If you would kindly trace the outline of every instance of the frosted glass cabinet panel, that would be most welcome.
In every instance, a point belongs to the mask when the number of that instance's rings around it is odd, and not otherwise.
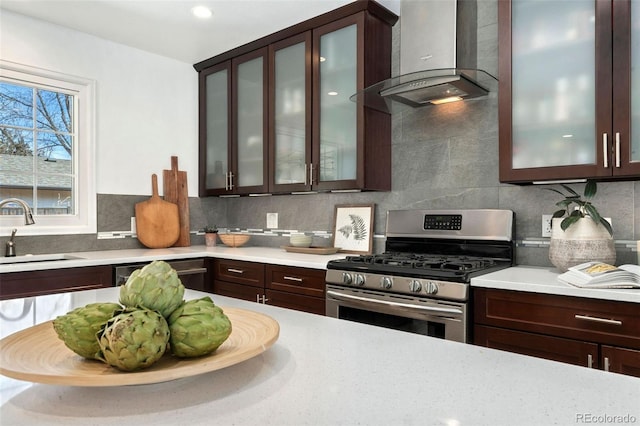
[[[640,0],[578,0],[553,2],[536,0],[506,0],[498,2],[499,66],[499,94],[500,181],[512,183],[591,178],[640,179],[640,123],[639,53]]]
[[[264,58],[258,57],[237,65],[237,80],[236,84],[237,96],[236,108],[237,114],[236,130],[237,134],[237,152],[238,170],[235,184],[240,187],[264,186],[264,161],[263,154],[265,145],[264,134]]]
[[[596,132],[595,117],[595,25],[594,4],[593,0],[576,0],[564,2],[554,2],[551,8],[549,2],[534,0],[520,0],[512,2],[513,48],[512,58],[513,146],[513,169],[521,168],[592,164],[596,162],[595,141]]]
[[[319,103],[320,107],[319,118],[320,155],[319,168],[319,181],[355,180],[357,176],[357,104],[350,101],[349,97],[357,91],[357,39],[356,24],[320,36],[319,57]]]
[[[640,163],[640,0],[632,0],[631,3],[631,95],[631,152],[631,162]]]
[[[303,41],[284,47],[274,49],[273,57],[274,63],[273,75],[274,110],[273,124],[275,128],[274,145],[274,185],[308,184],[308,170],[310,159],[308,152],[307,99],[307,87],[309,83],[307,77],[307,46],[304,36]]]
[[[206,109],[206,132],[207,136],[205,174],[206,189],[225,190],[227,183],[227,174],[229,170],[229,93],[228,88],[230,71],[228,62],[220,69],[209,74],[205,77]]]

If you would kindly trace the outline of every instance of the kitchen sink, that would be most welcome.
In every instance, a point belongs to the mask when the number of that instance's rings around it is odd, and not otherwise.
[[[65,254],[44,254],[32,255],[29,254],[25,255],[10,257],[0,257],[0,265],[25,263],[42,262],[56,261],[73,260],[84,259],[81,257]]]

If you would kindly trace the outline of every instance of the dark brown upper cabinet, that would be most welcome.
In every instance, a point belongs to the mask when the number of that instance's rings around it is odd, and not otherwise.
[[[512,183],[593,178],[604,180],[626,179],[633,180],[640,178],[640,89],[639,75],[632,76],[632,69],[640,69],[640,55],[631,55],[632,40],[638,43],[640,31],[637,25],[633,29],[630,22],[640,22],[640,0],[561,1],[552,6],[535,0],[498,1],[499,43],[499,103],[500,181]]]
[[[350,96],[370,85],[391,76],[391,27],[397,20],[397,16],[373,1],[366,0],[353,3],[197,64],[195,68],[199,73],[200,195],[231,195],[343,190],[391,190],[391,116],[349,100]]]

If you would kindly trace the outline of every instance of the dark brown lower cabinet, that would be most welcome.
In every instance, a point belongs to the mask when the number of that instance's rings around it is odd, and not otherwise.
[[[493,289],[474,288],[474,315],[473,340],[476,345],[619,373],[640,377],[640,306],[634,303]]]
[[[213,293],[221,295],[322,315],[325,314],[324,282],[325,271],[314,269],[265,264],[250,262],[219,259],[215,259],[213,263]]]
[[[633,376],[640,377],[640,350],[635,350],[603,345],[601,348],[601,355],[603,362],[602,366],[605,370]]]
[[[325,315],[325,279],[326,271],[324,270],[274,265],[266,265],[266,293],[267,303],[273,305],[321,315]]]
[[[6,273],[1,275],[0,300],[29,297],[58,293],[112,287],[112,266],[92,266],[90,267],[66,268],[57,269]]]
[[[597,368],[598,345],[591,343],[512,330],[486,326],[476,325],[474,329],[474,343],[478,345],[531,356],[578,365],[589,366],[590,360],[593,368]]]

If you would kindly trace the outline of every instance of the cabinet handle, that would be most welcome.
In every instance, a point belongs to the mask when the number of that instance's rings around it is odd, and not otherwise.
[[[233,190],[233,185],[234,187],[233,180],[233,176],[234,176],[232,172],[229,172],[229,190]]]
[[[575,314],[575,319],[579,319],[596,322],[609,324],[614,325],[622,325],[622,321],[618,320],[609,319],[594,317],[583,315]]]
[[[589,368],[593,368],[593,356],[590,354],[588,354],[587,367]]]
[[[603,133],[602,140],[603,157],[604,159],[603,164],[604,168],[608,168],[609,167],[608,162],[608,140],[607,133]]]
[[[241,274],[242,274],[245,272],[242,270],[230,268],[228,268],[227,271],[230,272]]]
[[[306,162],[304,166],[305,168],[304,174],[305,176],[304,186],[308,185],[308,165]]]
[[[309,168],[309,184],[312,185],[313,185],[313,163],[310,163]]]
[[[606,357],[604,359],[604,371],[610,371],[610,364],[609,359],[610,358]]]
[[[303,282],[303,279],[301,278],[294,277],[288,276],[284,276],[283,278],[284,280],[288,280],[298,282]]]
[[[620,132],[616,132],[615,139],[615,154],[616,158],[615,161],[615,165],[616,169],[621,167],[620,156]]]
[[[267,297],[259,294],[257,294],[256,297],[256,303],[259,303],[266,304],[266,303],[269,299],[265,298]]]

